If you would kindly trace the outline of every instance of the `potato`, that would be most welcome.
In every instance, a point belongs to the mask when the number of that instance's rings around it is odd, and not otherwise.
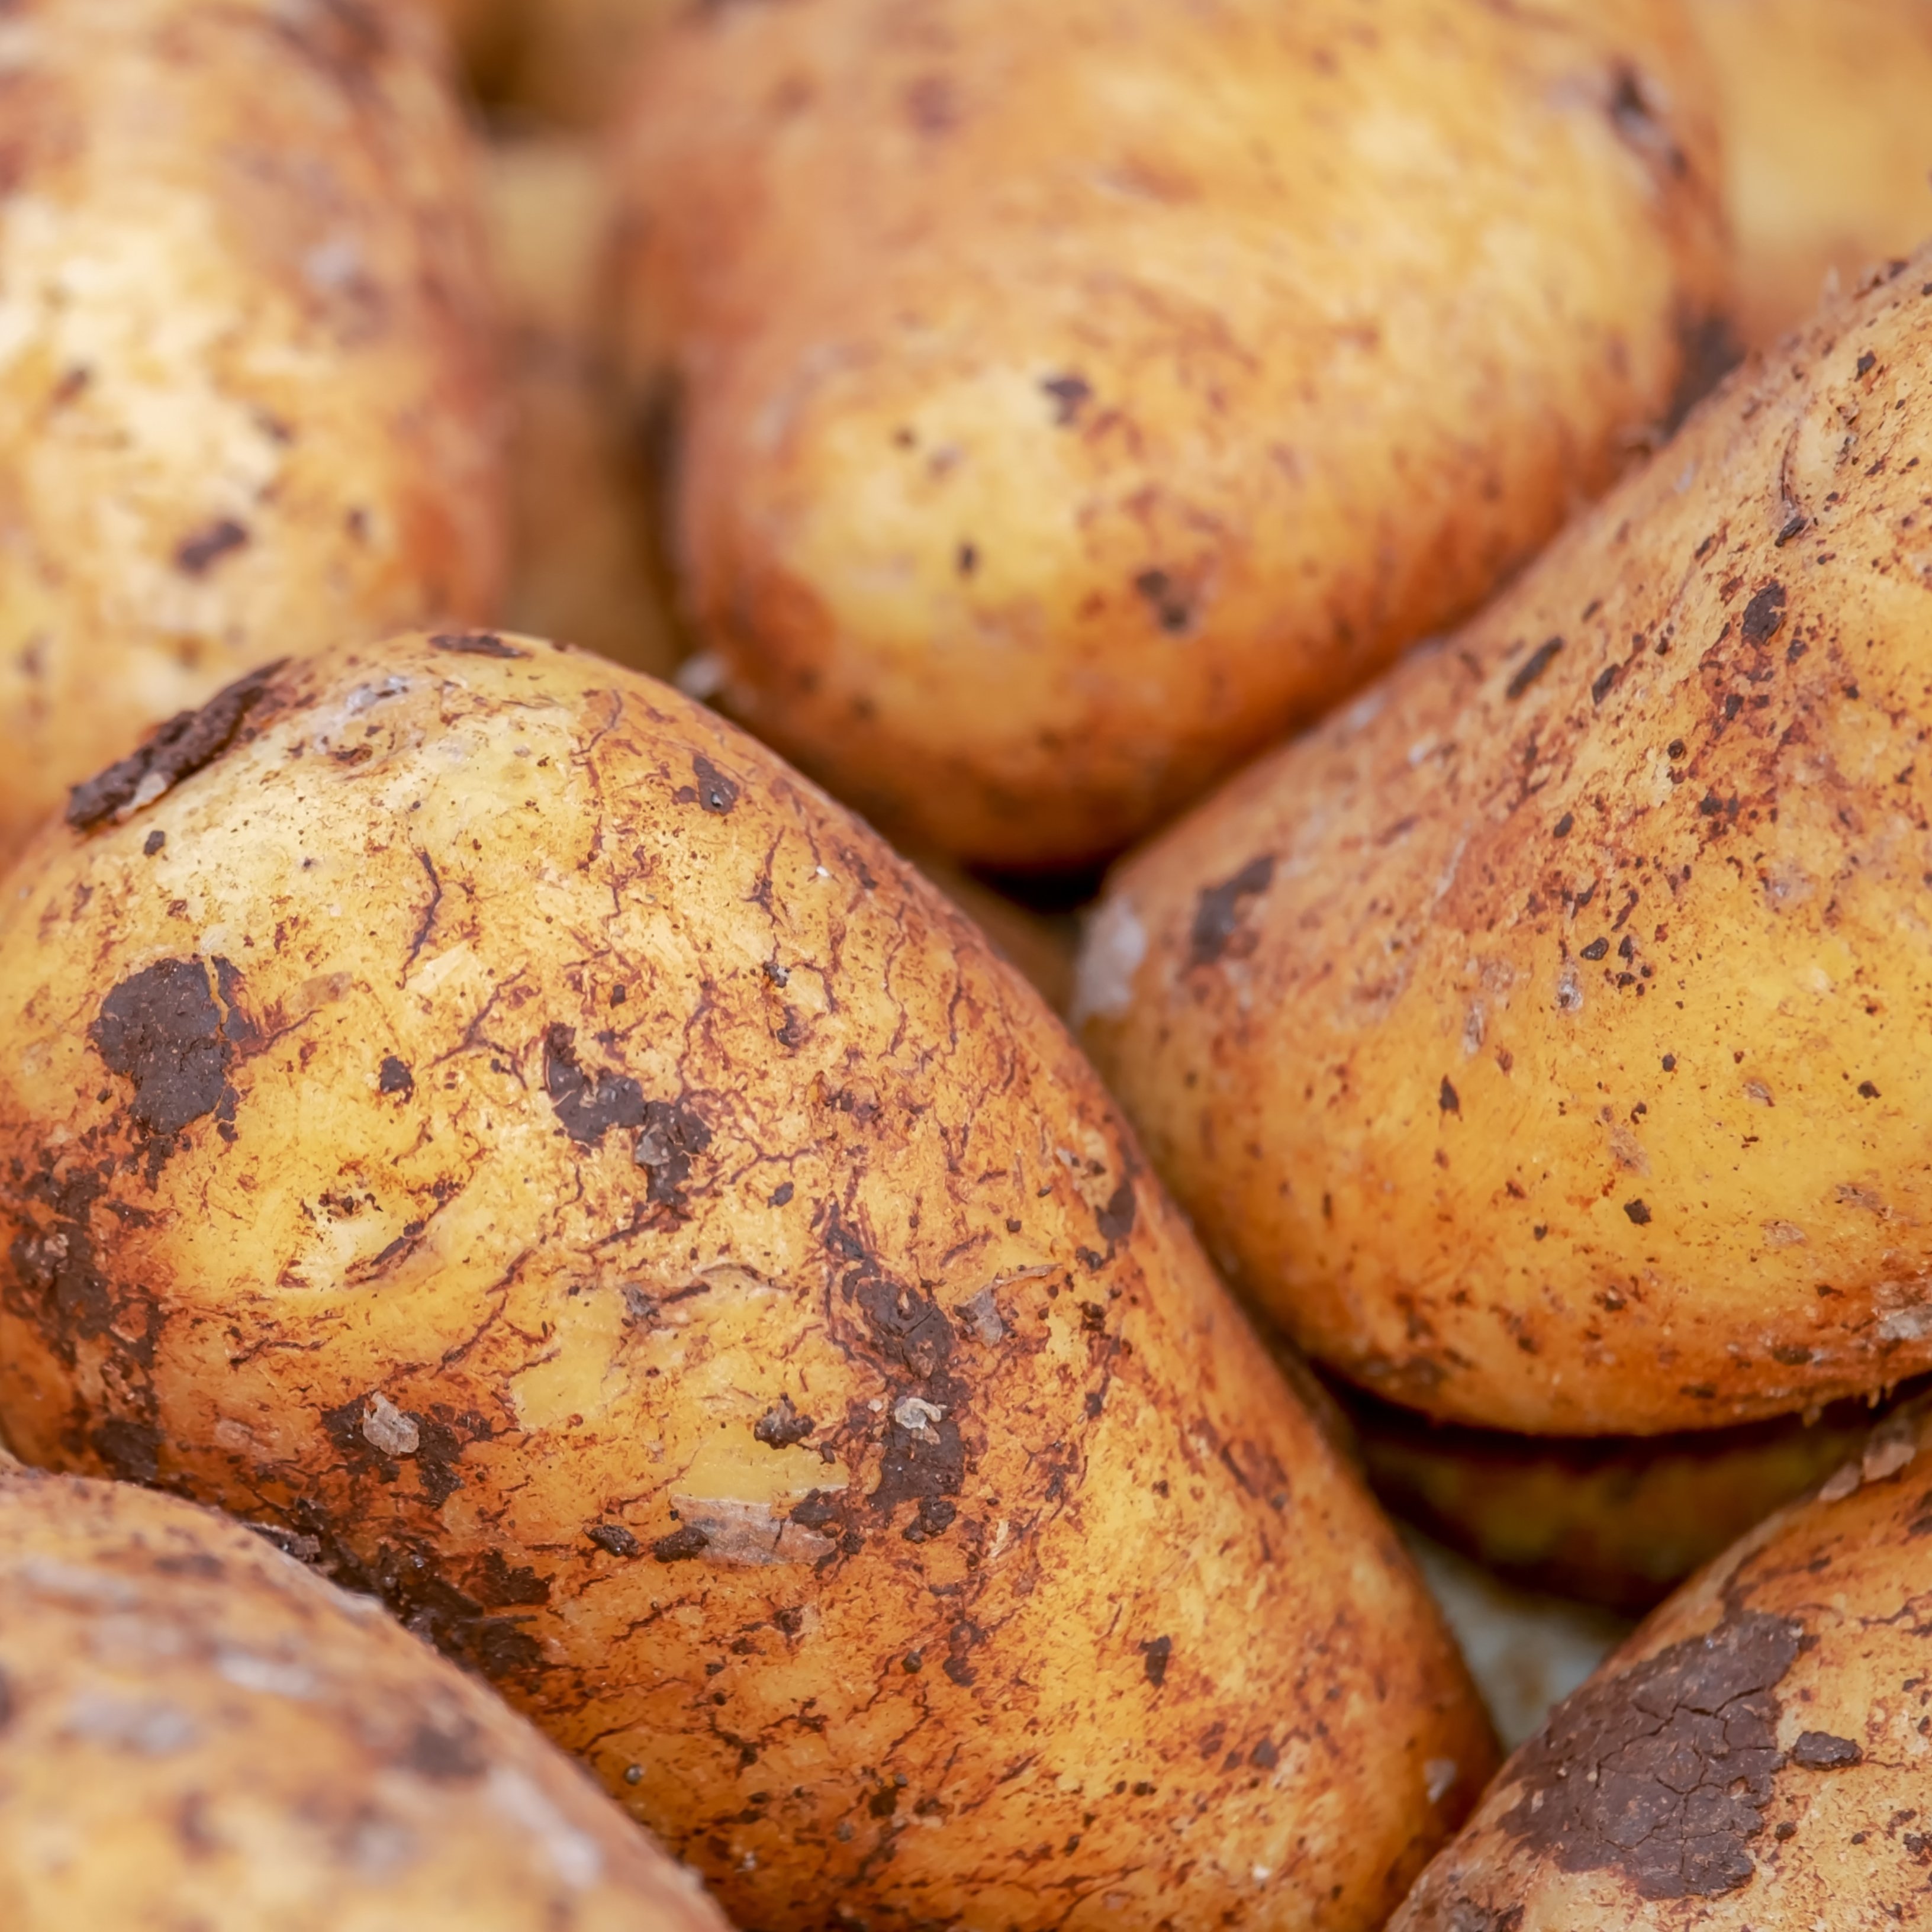
[[[1808,316],[1828,274],[1850,286],[1868,266],[1909,253],[1932,232],[1932,122],[1924,107],[1932,93],[1932,4],[1911,0],[1693,0],[1689,11],[1712,56],[1724,133],[1726,200],[1737,243],[1738,322],[1747,341],[1766,345]]]
[[[1414,656],[1334,720],[1256,766],[1117,872],[1088,933],[1081,964],[1085,1036],[1213,1254],[1319,1359],[1403,1403],[1450,1418],[1540,1433],[1648,1433],[1751,1420],[1898,1382],[1932,1364],[1932,1183],[1921,1125],[1932,1113],[1932,1070],[1917,1043],[1932,984],[1925,922],[1931,700],[1922,672],[1932,605],[1932,254],[1924,254],[1708,403],[1677,438],[1460,633]]]
[[[1016,868],[1103,858],[1476,600],[1553,530],[1568,504],[1600,487],[1702,368],[1725,284],[1703,70],[1676,7],[1654,0],[1507,9],[1394,0],[1369,24],[1351,0],[1177,7],[1167,0],[948,0],[910,14],[896,0],[819,0],[808,6],[692,8],[654,49],[626,123],[619,268],[632,380],[677,412],[675,550],[688,614],[718,658],[726,706],[895,833],[972,861]]]
[[[1926,1688],[1928,1472],[1932,1428],[1924,1408],[1889,1420],[1818,1494],[1755,1531],[1658,1612],[1505,1767],[1465,1833],[1435,1862],[1390,1932],[1589,1932],[1695,1924],[1703,1932],[1909,1924],[1923,1893],[1931,1840],[1924,1831]]]
[[[373,1602],[335,1590],[239,1526],[184,1502],[121,1486],[27,1472],[0,1455],[0,1919],[11,1932],[724,1932],[694,1880],[649,1844],[570,1765],[494,1698],[396,1628]]]
[[[513,510],[512,572],[505,605],[507,621],[527,631],[566,639],[655,675],[669,676],[680,656],[650,535],[656,512],[644,468],[642,428],[633,422],[596,338],[599,251],[608,195],[596,146],[579,136],[500,139],[489,146],[485,177],[493,262],[507,326],[514,422],[510,463]]]
[[[1870,1431],[1874,1408],[1854,1399],[1808,1416],[1788,1416],[1736,1427],[1648,1438],[1536,1438],[1436,1424],[1365,1395],[1350,1395],[1346,1402],[1371,1486],[1392,1513],[1517,1583],[1631,1612],[1647,1610],[1749,1529],[1837,1468]]]
[[[1386,1523],[1276,1376],[1064,1031],[967,922],[855,820],[733,728],[664,687],[594,659],[488,634],[448,634],[339,652],[274,671],[236,698],[228,749],[148,807],[137,760],[104,788],[129,811],[86,836],[50,827],[15,873],[0,942],[0,1418],[29,1460],[160,1482],[313,1540],[318,1560],[489,1677],[709,1876],[740,1923],[817,1930],[836,1908],[877,1924],[1376,1926],[1486,1775],[1487,1737],[1460,1664]]]
[[[444,616],[488,617],[498,593],[504,530],[490,326],[466,143],[448,95],[435,28],[415,10],[347,0],[26,0],[0,22],[0,83],[7,90],[8,159],[0,174],[0,852],[10,854],[64,792],[151,724],[195,704],[262,658]]]

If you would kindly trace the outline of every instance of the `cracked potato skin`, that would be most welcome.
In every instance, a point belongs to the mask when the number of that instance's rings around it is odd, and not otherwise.
[[[11,854],[64,792],[152,724],[195,704],[262,658],[447,617],[493,617],[506,540],[490,315],[470,154],[434,25],[410,8],[346,0],[19,0],[0,23],[0,852]]]
[[[1163,1919],[1326,1929],[1378,1925],[1486,1776],[1490,1746],[1460,1664],[1387,1524],[1278,1378],[1063,1029],[964,919],[851,817],[730,725],[650,680],[554,646],[481,634],[412,638],[283,668],[236,700],[229,747],[152,805],[86,836],[50,827],[21,864],[0,929],[0,1423],[30,1460],[152,1480],[272,1524],[494,1682],[708,1877],[738,1923],[813,1928],[842,1908],[880,1926],[1154,1926]]]
[[[1932,1006],[1928,934],[1932,620],[1932,251],[1828,312],[1777,358],[1742,370],[1658,454],[1468,627],[1402,664],[1343,713],[1253,768],[1117,871],[1082,953],[1084,1036],[1213,1254],[1318,1359],[1402,1402],[1450,1419],[1535,1433],[1649,1433],[1744,1421],[1898,1383],[1932,1364],[1932,1175],[1922,1130],[1932,1100],[1921,1038]]]
[[[1890,1419],[1817,1496],[1771,1518],[1662,1606],[1506,1765],[1465,1832],[1436,1859],[1392,1923],[1389,1932],[1614,1932],[1696,1925],[1702,1932],[1911,1923],[1932,1856],[1924,1814],[1932,1600],[1924,1552],[1932,1526],[1932,1420],[1923,1406]]]
[[[1504,8],[1448,0],[1174,6],[1170,1],[804,0],[804,4],[690,9],[652,49],[626,124],[619,246],[627,356],[639,392],[674,422],[674,545],[688,620],[718,659],[725,706],[896,836],[972,861],[1015,867],[1104,859],[1478,599],[1615,475],[1640,436],[1704,380],[1727,276],[1702,56],[1673,7],[1648,0]]]

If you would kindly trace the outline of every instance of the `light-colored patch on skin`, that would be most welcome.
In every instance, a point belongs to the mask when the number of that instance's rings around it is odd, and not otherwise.
[[[1126,1011],[1133,1002],[1135,978],[1148,953],[1148,935],[1130,898],[1120,894],[1106,898],[1090,916],[1078,961],[1075,993],[1069,1022],[1077,1028],[1095,1017],[1113,1017]]]

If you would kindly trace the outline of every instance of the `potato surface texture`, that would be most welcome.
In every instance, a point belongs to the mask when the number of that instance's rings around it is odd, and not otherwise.
[[[694,1880],[652,1846],[571,1764],[496,1700],[398,1628],[374,1602],[340,1592],[242,1526],[184,1502],[124,1486],[29,1473],[0,1458],[0,1920],[16,1932],[724,1932]]]
[[[1696,1925],[1702,1932],[1767,1932],[1910,1924],[1923,1892],[1931,1838],[1924,1829],[1927,1616],[1932,1598],[1923,1551],[1932,1511],[1932,1431],[1923,1411],[1890,1418],[1810,1501],[1770,1520],[1664,1606],[1504,1767],[1465,1834],[1437,1859],[1390,1926],[1390,1932],[1620,1932]]]
[[[1918,1040],[1932,1004],[1927,938],[1928,650],[1932,647],[1932,258],[1924,254],[1856,304],[1832,310],[1785,354],[1732,380],[1676,439],[1460,634],[1410,659],[1330,723],[1258,765],[1117,872],[1082,954],[1086,1037],[1210,1249],[1316,1358],[1414,1408],[1490,1426],[1556,1433],[1654,1432],[1750,1420],[1900,1382],[1932,1363],[1932,1177],[1922,1129],[1932,1104]]]
[[[194,704],[261,658],[448,616],[493,616],[505,539],[488,309],[468,154],[432,22],[414,9],[344,0],[22,0],[0,18],[0,92],[8,133],[0,188],[0,850],[10,854],[64,793],[151,725]]]
[[[628,202],[619,231],[630,364],[640,388],[676,408],[675,547],[690,619],[718,657],[725,705],[890,830],[969,860],[1015,866],[1106,856],[1482,596],[1626,460],[1628,439],[1668,413],[1724,292],[1713,152],[1699,58],[1674,8],[1644,0],[1517,9],[1465,4],[1076,0],[1046,9],[1011,0],[806,0],[799,5],[694,9],[653,46],[621,154]]]
[[[0,938],[1,1172],[0,1423],[28,1460],[158,1480],[285,1529],[504,1690],[706,1874],[740,1924],[816,1928],[837,1906],[883,1925],[1378,1925],[1487,1773],[1486,1740],[1460,1665],[1386,1524],[1278,1378],[1060,1025],[967,922],[859,824],[734,728],[650,680],[554,647],[480,634],[415,638],[296,664],[260,691],[228,751],[148,808],[86,839],[53,826],[22,861]]]
[[[1924,106],[1932,92],[1932,0],[1692,0],[1689,11],[1710,53],[1724,134],[1725,200],[1737,246],[1737,322],[1747,343],[1766,345],[1808,319],[1828,274],[1850,288],[1868,267],[1909,253],[1932,234],[1932,120]]]

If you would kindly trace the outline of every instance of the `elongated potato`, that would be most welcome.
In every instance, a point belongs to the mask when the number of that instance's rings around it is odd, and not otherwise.
[[[16,872],[0,938],[0,1422],[31,1460],[156,1480],[275,1524],[502,1688],[707,1874],[741,1923],[816,1929],[836,1908],[879,1924],[1375,1926],[1486,1774],[1486,1735],[1459,1662],[1385,1522],[1276,1376],[1063,1030],[967,922],[856,821],[731,727],[650,680],[546,646],[464,633],[346,651],[281,670],[231,697],[196,742],[214,761],[154,802],[139,759],[86,794],[130,809],[88,836],[50,828]]]
[[[1932,8],[1925,0],[1691,0],[1688,10],[1710,52],[1724,134],[1725,199],[1737,243],[1737,325],[1747,342],[1766,345],[1808,318],[1828,274],[1850,287],[1866,268],[1912,252],[1932,231]]]
[[[262,658],[440,616],[490,616],[502,568],[503,511],[489,315],[468,153],[432,24],[414,9],[350,0],[21,0],[0,21],[7,159],[0,172],[0,853],[10,853],[67,787],[123,750],[142,728],[194,705]]]
[[[1898,1382],[1932,1364],[1932,1173],[1922,1124],[1932,1112],[1932,1067],[1917,1046],[1932,987],[1926,932],[1931,700],[1922,669],[1932,631],[1932,253],[1828,313],[1786,356],[1734,381],[1665,449],[1463,632],[1401,666],[1342,716],[1262,763],[1118,871],[1082,960],[1086,1036],[1210,1248],[1317,1358],[1408,1404],[1448,1418],[1532,1432],[1643,1433],[1745,1420]]]
[[[1695,1924],[1703,1932],[1762,1932],[1910,1924],[1924,1894],[1932,1838],[1924,1828],[1928,1582],[1924,1540],[1932,1528],[1932,1426],[1923,1409],[1891,1419],[1812,1501],[1784,1512],[1742,1541],[1658,1611],[1505,1766],[1468,1829],[1430,1868],[1390,1932],[1604,1932]]]
[[[1703,70],[1676,6],[1654,0],[1503,8],[1395,0],[1369,22],[1352,0],[1178,7],[1168,0],[813,1],[802,5],[691,8],[653,48],[622,148],[627,198],[619,250],[633,380],[678,404],[675,538],[689,616],[718,657],[726,706],[888,828],[966,859],[1018,867],[1104,857],[1479,598],[1616,471],[1636,436],[1696,376],[1724,280]]]
[[[722,1932],[723,1922],[691,1877],[651,1846],[570,1764],[494,1699],[394,1625],[375,1604],[335,1590],[239,1526],[185,1503],[129,1487],[26,1472],[0,1454],[0,1923],[17,1932]]]
[[[1647,1610],[1747,1532],[1840,1466],[1870,1432],[1876,1408],[1851,1399],[1810,1416],[1791,1415],[1731,1428],[1647,1438],[1537,1438],[1431,1423],[1412,1413],[1355,1393],[1346,1402],[1372,1488],[1394,1514],[1516,1583],[1632,1613]]]

